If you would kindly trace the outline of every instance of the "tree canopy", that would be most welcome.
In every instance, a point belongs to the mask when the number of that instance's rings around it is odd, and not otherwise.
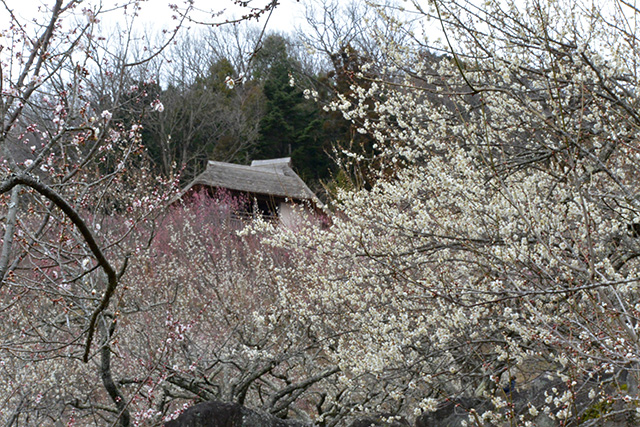
[[[290,36],[221,25],[180,37],[179,28],[153,43],[125,29],[115,30],[108,41],[98,25],[105,12],[90,2],[56,0],[31,22],[12,14],[0,40],[1,194],[0,303],[0,421],[6,425],[159,425],[177,417],[187,407],[204,400],[230,401],[308,425],[345,427],[364,414],[375,423],[409,420],[417,426],[446,418],[457,425],[588,425],[638,423],[639,385],[640,161],[638,101],[638,7],[624,0],[582,3],[566,0],[442,1],[343,5],[327,0],[309,9],[307,33]],[[234,213],[253,202],[224,191],[194,192],[188,204],[175,201],[178,189],[212,159],[240,162],[291,154],[301,176],[326,184],[329,220],[304,222],[291,229],[258,216],[242,224]],[[189,4],[175,15],[193,25],[202,20]],[[117,10],[133,19],[140,6],[135,2]],[[269,12],[279,2],[271,2],[246,17]]]

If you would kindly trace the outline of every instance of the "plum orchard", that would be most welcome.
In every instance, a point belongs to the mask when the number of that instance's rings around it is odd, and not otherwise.
[[[1,164],[3,242],[0,254],[0,368],[1,422],[8,424],[155,424],[175,414],[190,400],[220,398],[258,407],[283,417],[295,412],[334,425],[351,410],[431,412],[445,397],[490,402],[470,414],[472,422],[509,420],[525,425],[544,413],[566,424],[600,416],[635,416],[638,400],[638,260],[640,244],[637,66],[639,58],[636,22],[640,11],[622,0],[586,6],[569,1],[485,1],[482,6],[458,0],[413,4],[425,26],[442,28],[441,43],[392,36],[405,28],[388,9],[377,9],[388,24],[370,38],[385,49],[384,63],[369,63],[345,45],[340,87],[351,85],[330,107],[352,121],[371,144],[371,150],[342,153],[344,169],[362,171],[365,183],[337,190],[332,228],[272,232],[267,241],[273,248],[257,245],[255,236],[238,237],[208,205],[205,213],[173,211],[155,241],[153,216],[169,197],[173,183],[156,181],[146,166],[138,121],[123,122],[122,110],[161,115],[162,105],[149,94],[157,84],[141,67],[166,44],[133,50],[132,32],[124,29],[114,45],[101,38],[96,28],[102,13],[82,2],[57,0],[32,22],[11,14],[9,26],[2,29],[0,135],[5,162]],[[557,381],[544,398],[515,414],[509,390],[528,391],[542,374]],[[137,14],[137,2],[130,3],[126,13]]]
[[[479,6],[474,2],[438,0],[413,4],[424,24],[443,28],[442,42],[431,45],[417,37],[412,45],[386,44],[396,63],[383,71],[392,78],[377,80],[368,76],[366,87],[355,86],[331,106],[376,139],[374,160],[345,153],[344,160],[378,165],[376,179],[363,188],[339,191],[335,203],[336,217],[330,229],[275,235],[270,243],[288,249],[299,264],[277,271],[284,307],[306,318],[331,357],[343,370],[343,381],[356,387],[359,382],[386,381],[386,396],[404,406],[433,410],[436,400],[458,396],[492,398],[495,408],[471,416],[473,422],[509,419],[525,423],[542,411],[565,423],[585,416],[575,403],[581,392],[598,404],[634,415],[638,403],[639,333],[638,274],[640,203],[638,190],[640,158],[638,102],[638,9],[623,1],[584,5],[570,1],[488,1]],[[549,398],[522,415],[514,415],[507,392],[512,382],[522,391],[541,373],[558,379],[563,386],[548,391]],[[400,32],[401,22],[389,21]],[[354,79],[365,77],[366,67]]]

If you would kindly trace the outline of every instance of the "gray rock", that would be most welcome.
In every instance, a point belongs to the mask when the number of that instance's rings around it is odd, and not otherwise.
[[[503,389],[504,395],[513,405],[516,417],[523,416],[537,427],[554,427],[558,425],[558,421],[551,418],[540,410],[546,403],[547,395],[553,395],[552,390],[557,389],[557,395],[561,395],[567,388],[567,384],[558,378],[541,376],[532,381],[523,389],[518,389],[517,384],[513,383],[507,388]],[[474,409],[480,415],[486,411],[495,409],[489,400],[459,397],[442,402],[435,412],[421,415],[415,421],[415,427],[461,427],[464,420],[469,421],[470,410]],[[609,427],[626,427],[639,425],[635,415],[635,411],[630,411],[619,401],[613,406],[607,408],[608,412],[606,419],[599,418],[584,420],[582,425],[586,427],[596,426]],[[576,388],[577,392],[572,409],[577,410],[582,418],[596,402],[588,397],[588,392],[596,382],[591,385],[589,379],[583,380]],[[535,418],[529,414],[529,405],[533,405],[539,410]],[[618,378],[618,383],[626,383],[627,380],[623,371]],[[502,425],[507,426],[511,425],[510,421],[505,421]],[[552,410],[556,409],[552,406]]]
[[[250,409],[235,403],[231,403],[215,401],[209,401],[195,405],[184,412],[176,419],[165,424],[165,427],[306,427],[305,424],[294,421],[281,419],[267,413]]]

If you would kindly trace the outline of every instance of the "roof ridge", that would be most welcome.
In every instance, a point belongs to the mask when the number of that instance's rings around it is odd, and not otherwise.
[[[207,165],[207,169],[209,169],[209,166],[221,166],[227,168],[232,168],[245,170],[254,172],[263,173],[268,173],[274,175],[283,176],[281,175],[289,176],[284,174],[285,168],[281,167],[274,167],[258,166],[242,165],[224,162],[214,161],[209,160]],[[295,173],[290,167],[286,166],[286,169],[293,171]]]

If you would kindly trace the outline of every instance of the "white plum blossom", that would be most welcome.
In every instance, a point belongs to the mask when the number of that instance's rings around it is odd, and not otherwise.
[[[162,113],[164,111],[164,107],[163,103],[159,100],[155,99],[151,104],[152,109],[155,111]]]

